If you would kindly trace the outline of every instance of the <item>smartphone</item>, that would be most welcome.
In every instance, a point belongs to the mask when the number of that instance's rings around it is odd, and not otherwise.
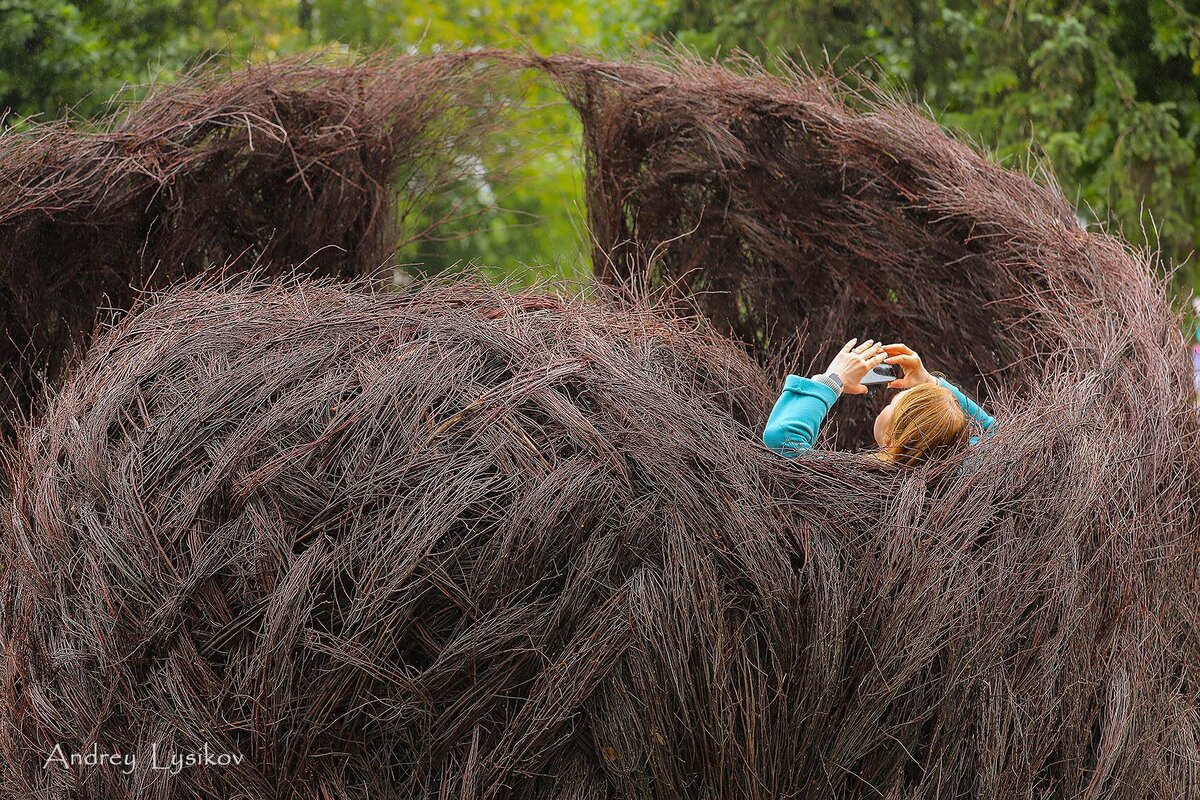
[[[871,369],[859,382],[870,389],[886,386],[893,381],[903,377],[903,371],[899,368],[893,365],[885,364],[881,364]]]

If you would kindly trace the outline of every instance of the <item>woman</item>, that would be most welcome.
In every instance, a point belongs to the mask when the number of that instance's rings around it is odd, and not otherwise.
[[[779,454],[789,457],[811,448],[826,414],[841,394],[864,394],[868,389],[859,382],[873,368],[885,362],[903,369],[903,377],[891,382],[888,387],[901,389],[875,419],[873,433],[879,449],[875,455],[882,460],[902,465],[915,465],[931,457],[977,441],[979,436],[970,436],[970,423],[976,423],[984,435],[995,427],[996,421],[947,380],[931,376],[914,350],[901,343],[882,345],[869,340],[857,345],[853,338],[837,354],[825,372],[812,378],[788,375],[782,394],[774,407],[763,434],[764,443]]]

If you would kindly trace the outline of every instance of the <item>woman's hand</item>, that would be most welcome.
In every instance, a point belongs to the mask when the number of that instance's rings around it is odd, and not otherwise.
[[[920,384],[936,382],[934,378],[925,368],[918,354],[902,342],[882,346],[887,356],[886,363],[900,367],[903,371],[903,377],[888,383],[889,388],[902,389],[910,388]]]
[[[837,374],[843,382],[843,394],[863,394],[869,390],[861,384],[861,379],[874,367],[884,362],[888,355],[882,346],[869,339],[856,346],[857,338],[846,343],[831,362],[827,371]]]

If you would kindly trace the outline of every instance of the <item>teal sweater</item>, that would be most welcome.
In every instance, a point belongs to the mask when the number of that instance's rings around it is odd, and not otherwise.
[[[781,395],[774,407],[763,433],[764,445],[785,457],[791,457],[811,448],[817,437],[822,421],[838,397],[838,393],[827,385],[802,376],[788,375]],[[995,420],[951,383],[938,377],[937,383],[951,392],[965,413],[979,425],[985,435],[995,428]],[[975,444],[981,437],[972,435],[970,443]]]

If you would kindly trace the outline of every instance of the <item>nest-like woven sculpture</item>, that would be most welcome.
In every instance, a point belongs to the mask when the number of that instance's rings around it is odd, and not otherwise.
[[[0,138],[0,409],[27,414],[46,374],[52,382],[74,349],[87,344],[99,308],[127,309],[140,290],[160,288],[212,268],[350,276],[374,275],[387,265],[401,236],[422,236],[421,230],[400,230],[399,221],[460,176],[465,166],[456,159],[503,119],[501,98],[489,104],[481,98],[494,76],[488,63],[471,54],[450,54],[434,57],[381,57],[346,67],[305,60],[254,66],[229,77],[213,70],[156,90],[148,100],[84,131],[60,124],[38,125]]]
[[[1110,238],[1080,231],[1057,194],[988,164],[902,108],[858,114],[817,86],[680,63],[670,69],[565,58],[529,62],[560,79],[587,122],[591,211],[603,244],[627,236],[649,254],[673,224],[703,229],[658,248],[662,277],[738,292],[737,313],[721,314],[719,296],[697,295],[705,311],[768,354],[776,349],[769,326],[795,280],[803,355],[851,333],[906,339],[960,382],[985,388],[1000,431],[965,454],[904,471],[853,453],[820,452],[788,462],[764,450],[757,438],[779,384],[743,349],[698,322],[623,300],[565,300],[457,284],[381,296],[325,284],[185,288],[153,302],[100,338],[7,457],[12,507],[0,520],[3,568],[0,782],[12,797],[929,798],[1188,798],[1200,795],[1200,588],[1197,584],[1198,425],[1188,403],[1181,334],[1151,267]],[[767,204],[805,174],[793,220],[776,204],[754,222],[730,188],[741,162]],[[208,749],[245,756],[242,765],[168,772],[145,769],[155,744],[160,758]],[[54,749],[138,754],[142,768],[61,767],[46,761]],[[707,168],[730,217],[724,233],[691,186]],[[609,278],[636,280],[640,268],[615,248]],[[774,131],[780,168],[733,152],[763,150]],[[871,273],[852,249],[883,249],[885,266]],[[847,397],[833,418],[866,419]]]
[[[1073,210],[1054,187],[1041,186],[1022,174],[995,166],[969,147],[952,140],[932,121],[904,104],[853,96],[840,83],[797,75],[788,80],[753,72],[741,76],[721,67],[679,59],[667,65],[599,63],[556,57],[543,66],[559,79],[583,118],[588,162],[588,201],[598,274],[620,283],[641,278],[647,254],[655,255],[652,279],[697,302],[709,318],[766,357],[788,355],[788,364],[813,368],[852,335],[903,339],[986,401],[992,386],[1016,388],[1039,376],[1045,360],[1062,347],[1056,327],[1040,313],[1043,306],[1076,312],[1077,303],[1127,304],[1121,284],[1140,280],[1149,269],[1112,243],[1080,232]],[[868,434],[875,408],[861,403],[862,412],[842,428],[853,442]],[[1110,308],[1113,320],[1143,309]]]

